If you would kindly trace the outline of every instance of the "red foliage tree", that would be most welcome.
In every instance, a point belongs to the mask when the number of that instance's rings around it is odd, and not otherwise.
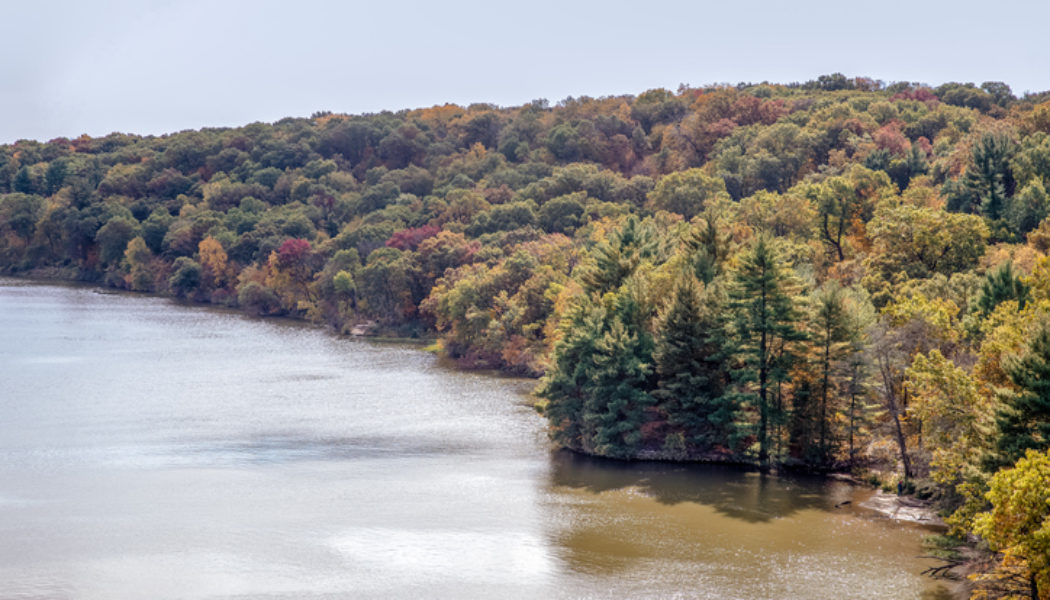
[[[416,250],[423,241],[436,235],[441,231],[440,227],[433,225],[423,225],[425,226],[414,228],[407,228],[396,232],[384,243],[388,247],[395,248],[403,251]]]

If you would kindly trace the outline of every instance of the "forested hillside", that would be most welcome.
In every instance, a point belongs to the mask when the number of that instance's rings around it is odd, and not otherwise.
[[[716,86],[500,108],[481,104],[355,116],[332,114],[153,137],[120,134],[0,146],[0,270],[98,282],[104,285],[238,307],[255,314],[295,316],[332,325],[406,336],[438,334],[443,352],[463,364],[543,377],[537,390],[555,440],[566,447],[602,456],[718,460],[828,468],[896,464],[902,477],[921,482],[951,510],[957,531],[979,531],[1006,558],[983,585],[992,593],[1016,584],[1050,593],[1047,449],[1050,432],[1050,93],[1016,98],[1005,84],[890,84],[835,74],[803,84]],[[1007,482],[1024,480],[1033,499],[1010,495]]]

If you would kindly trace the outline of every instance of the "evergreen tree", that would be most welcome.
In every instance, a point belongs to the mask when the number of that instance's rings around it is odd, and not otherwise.
[[[789,434],[789,452],[791,456],[808,464],[819,464],[823,462],[823,453],[818,441],[819,437],[820,413],[819,390],[818,383],[813,381],[807,372],[796,379],[792,397],[792,410],[788,424]]]
[[[848,342],[851,335],[850,320],[842,288],[835,281],[831,281],[813,295],[813,310],[810,322],[813,332],[812,337],[816,353],[817,379],[814,392],[817,441],[816,446],[817,458],[822,465],[830,464],[834,457],[836,442],[832,434],[831,421],[836,384],[835,375],[837,364],[850,350]]]
[[[545,412],[551,424],[554,439],[565,446],[592,454],[622,458],[634,457],[641,448],[643,426],[647,417],[647,409],[655,403],[651,395],[653,340],[647,329],[646,316],[636,296],[637,285],[625,285],[616,293],[608,293],[599,300],[595,295],[581,298],[561,325],[562,339],[555,345],[554,362],[537,393],[548,400]]]
[[[948,200],[947,206],[949,210],[973,213],[979,212],[993,221],[1003,217],[1008,204],[1008,198],[1014,194],[1015,183],[1010,162],[1016,151],[1016,146],[1010,138],[1002,134],[985,133],[974,146],[971,155],[971,162],[960,181],[946,189]]]
[[[596,245],[592,250],[593,262],[581,276],[581,281],[587,292],[600,295],[617,289],[637,268],[643,260],[656,258],[659,250],[659,240],[651,221],[641,221],[631,216],[619,229],[610,233],[608,239]]]
[[[1012,262],[1006,262],[996,270],[988,274],[982,284],[980,292],[976,302],[976,306],[982,316],[987,316],[1001,303],[1010,300],[1017,301],[1019,310],[1024,308],[1030,296],[1030,289],[1013,270]]]
[[[998,455],[991,460],[994,466],[1005,466],[1015,463],[1029,449],[1043,451],[1050,447],[1050,323],[1044,322],[1032,337],[1026,350],[1020,357],[1006,363],[1005,372],[1019,390],[1003,397],[1004,404],[996,418],[999,431],[997,445]]]
[[[684,240],[685,247],[690,254],[695,276],[704,284],[710,283],[717,276],[722,274],[724,262],[728,251],[729,240],[727,235],[718,229],[715,216],[709,214],[703,225],[688,232]]]
[[[673,295],[656,325],[654,365],[657,376],[657,390],[653,392],[661,412],[675,430],[682,433],[686,442],[700,452],[708,452],[719,447],[728,448],[733,435],[732,427],[736,409],[732,396],[726,393],[729,380],[728,359],[731,353],[730,343],[725,326],[724,302],[715,286],[709,286],[701,293],[699,285],[691,275],[684,275],[677,283]]]
[[[591,384],[587,390],[583,407],[583,446],[586,451],[603,456],[626,458],[634,456],[641,447],[643,426],[647,409],[654,401],[648,392],[651,366],[647,359],[651,360],[652,344],[651,337],[645,331],[632,331],[622,318],[614,318],[605,333],[596,343],[591,365]]]
[[[777,383],[786,380],[789,366],[796,360],[790,343],[803,339],[803,335],[796,325],[800,317],[791,293],[789,279],[768,240],[763,235],[743,257],[735,276],[735,285],[732,295],[732,306],[736,314],[736,332],[740,343],[739,356],[742,367],[737,375],[746,396],[753,402],[758,414],[756,437],[759,446],[758,459],[761,466],[768,467],[770,460],[770,437],[769,433],[773,395]]]
[[[558,443],[568,448],[579,450],[583,448],[582,427],[585,400],[590,390],[591,366],[607,315],[603,308],[583,298],[572,306],[559,328],[562,337],[554,346],[552,364],[537,390],[537,396],[548,400],[543,411],[551,426],[551,437]]]

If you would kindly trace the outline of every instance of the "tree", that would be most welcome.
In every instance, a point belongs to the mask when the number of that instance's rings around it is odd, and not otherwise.
[[[831,413],[837,409],[833,405],[837,389],[837,365],[848,356],[852,348],[850,344],[855,333],[845,294],[840,285],[832,279],[812,295],[810,323],[812,344],[817,352],[816,363],[818,375],[813,394],[816,400],[817,444],[818,459],[822,465],[830,464],[834,457],[836,445],[831,424]]]
[[[206,281],[211,288],[216,289],[225,287],[230,276],[230,272],[227,253],[220,242],[208,235],[198,244],[198,254],[200,265],[202,269],[202,281]]]
[[[996,419],[999,430],[997,445],[998,455],[996,459],[999,465],[1011,464],[1022,456],[1026,450],[1033,449],[1041,451],[1050,448],[1050,323],[1044,321],[1032,335],[1027,347],[1021,356],[1005,362],[1005,371],[1010,380],[1017,388],[1016,392],[1007,392],[1002,399],[1003,405]]]
[[[974,213],[979,212],[991,220],[1002,218],[1009,198],[1014,194],[1016,184],[1010,162],[1016,152],[1016,145],[1007,135],[992,133],[984,133],[977,141],[972,149],[970,163],[960,180],[946,188],[948,199],[947,206],[949,210]]]
[[[1016,301],[1018,310],[1023,309],[1030,297],[1030,288],[1013,270],[1013,263],[1008,261],[986,276],[976,302],[976,306],[981,315],[987,317],[1000,303],[1011,300]]]
[[[596,345],[607,316],[602,306],[583,298],[575,302],[563,319],[558,330],[561,335],[553,348],[551,365],[535,393],[546,400],[543,411],[551,427],[550,433],[553,440],[565,447],[581,451],[584,446],[582,425],[584,402],[588,391],[590,376],[589,366],[596,351]]]
[[[361,307],[367,315],[374,317],[387,324],[402,322],[415,316],[417,303],[423,299],[417,284],[420,275],[418,266],[404,253],[392,248],[383,248],[371,253],[357,280],[357,288]]]
[[[980,393],[972,376],[942,355],[939,350],[935,349],[926,354],[917,354],[907,372],[907,386],[912,398],[907,412],[921,424],[925,442],[932,451],[931,465],[933,478],[943,485],[952,486],[975,477],[975,471],[982,457],[990,448],[990,441],[994,433],[994,404],[991,398]]]
[[[846,176],[832,177],[819,184],[802,184],[791,189],[799,191],[816,204],[820,233],[823,241],[833,253],[836,260],[841,261],[846,258],[847,240],[860,224],[869,220],[876,200],[892,191],[892,185],[885,173],[877,173],[856,165]]]
[[[0,196],[0,230],[8,229],[22,239],[23,243],[28,244],[33,235],[37,223],[43,211],[43,203],[41,197],[20,193]]]
[[[537,217],[538,225],[549,233],[561,233],[571,236],[582,223],[585,209],[583,203],[586,199],[586,192],[577,192],[572,194],[556,197],[543,204],[539,209]]]
[[[119,216],[115,216],[108,221],[94,235],[99,248],[99,258],[104,267],[117,263],[122,259],[129,242],[138,234],[138,224],[133,219]]]
[[[643,440],[643,426],[647,408],[653,404],[649,382],[651,371],[652,338],[645,330],[632,327],[632,312],[637,309],[630,298],[621,297],[616,308],[620,314],[608,324],[604,333],[595,343],[591,364],[591,385],[585,397],[583,420],[583,442],[585,450],[599,455],[624,458],[635,456]]]
[[[633,290],[627,286],[619,293],[608,293],[597,303],[592,296],[579,299],[559,328],[563,336],[555,347],[552,369],[539,388],[538,394],[547,400],[546,414],[552,425],[554,438],[564,444],[591,454],[623,458],[636,456],[644,440],[644,428],[649,408],[655,403],[651,395],[653,339],[642,323],[645,319]]]
[[[50,162],[45,174],[45,179],[47,186],[47,194],[55,194],[62,186],[65,182],[66,177],[69,175],[69,159],[65,158],[59,158]]]
[[[760,237],[741,259],[739,268],[735,274],[731,305],[736,314],[736,333],[740,345],[739,358],[744,365],[737,376],[758,413],[757,438],[759,447],[758,460],[761,466],[768,468],[770,460],[770,448],[771,386],[786,379],[789,368],[795,358],[790,345],[805,337],[795,324],[801,319],[792,294],[792,284],[770,243],[765,237]]]
[[[177,257],[173,264],[174,272],[169,279],[168,283],[172,291],[179,297],[186,297],[192,295],[200,287],[203,277],[203,270],[201,265],[196,261],[188,257]]]
[[[858,307],[855,312],[854,330],[850,345],[849,358],[846,364],[844,388],[843,392],[849,399],[846,423],[847,450],[849,463],[852,468],[856,458],[858,434],[862,433],[877,405],[869,402],[870,392],[870,363],[865,353],[868,341],[866,335],[871,323],[874,319],[872,305],[868,300],[863,307]]]
[[[313,279],[314,265],[316,257],[309,241],[305,239],[288,239],[283,242],[278,250],[272,253],[269,262],[271,276],[267,284],[285,300],[286,308],[297,309],[302,302],[313,303],[316,299],[310,286]]]
[[[728,388],[730,382],[729,363],[732,347],[725,325],[724,300],[716,286],[707,286],[702,293],[691,273],[679,277],[673,295],[656,323],[653,359],[657,380],[657,389],[652,393],[658,402],[657,406],[672,430],[681,433],[685,442],[699,452],[730,451],[732,439],[736,437],[733,427],[737,408]]]
[[[1035,179],[1022,188],[1020,192],[1010,198],[1005,211],[1005,218],[1015,233],[1022,235],[1037,228],[1042,221],[1050,214],[1050,197],[1040,179]]]
[[[137,236],[128,242],[123,257],[123,266],[127,273],[125,281],[129,288],[135,291],[153,291],[155,275],[152,264],[153,256],[141,236]]]
[[[974,267],[983,254],[989,234],[988,228],[980,217],[949,213],[938,209],[909,205],[879,209],[870,225],[869,231],[874,247],[867,261],[868,265],[889,280],[899,272],[910,278],[925,278],[937,273],[948,275]]]
[[[729,199],[724,181],[720,178],[710,177],[698,168],[672,173],[660,179],[655,188],[650,192],[648,205],[651,210],[664,210],[682,215],[688,220],[701,213],[708,203],[716,199]]]
[[[257,281],[247,280],[238,285],[237,290],[238,294],[237,299],[239,305],[259,316],[272,314],[280,310],[281,301],[274,291]]]
[[[609,234],[608,239],[600,241],[592,250],[593,261],[586,266],[580,280],[587,292],[600,295],[618,288],[638,267],[645,260],[651,261],[658,255],[660,248],[658,236],[651,220],[640,221],[632,216],[625,221],[622,226]]]
[[[1050,596],[1050,452],[1029,450],[1013,467],[1000,471],[993,476],[986,497],[992,506],[990,510],[977,516],[974,531],[985,538],[993,549],[1003,553],[1003,566],[1018,560],[1027,572],[1027,589],[1028,597],[1034,600],[1047,600]]]
[[[872,356],[872,361],[878,369],[883,401],[892,421],[893,431],[904,473],[904,479],[914,477],[914,472],[907,445],[907,436],[902,422],[906,406],[903,397],[906,390],[901,372],[908,356],[899,330],[893,329],[887,319],[883,318],[872,330],[872,342],[869,350]]]

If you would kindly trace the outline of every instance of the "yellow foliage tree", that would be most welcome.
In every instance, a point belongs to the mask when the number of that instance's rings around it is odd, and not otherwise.
[[[975,469],[983,453],[990,449],[989,442],[994,431],[995,405],[991,398],[980,394],[972,377],[935,349],[926,354],[917,354],[907,372],[908,387],[913,397],[907,411],[922,422],[927,443],[932,451],[931,465],[933,478],[941,484],[952,485],[969,469]]]
[[[136,291],[152,291],[154,284],[155,273],[152,268],[153,255],[141,236],[137,236],[127,243],[124,255],[124,266],[127,272],[125,281],[129,288]]]
[[[228,256],[221,243],[212,237],[207,235],[198,245],[199,262],[204,270],[204,276],[208,285],[216,289],[225,287],[229,280],[231,274],[228,262]]]
[[[992,549],[1002,553],[1001,570],[1021,569],[1027,572],[1027,589],[1014,589],[1009,597],[1050,600],[1050,452],[1037,452],[1030,449],[1024,458],[1020,459],[1014,467],[1000,471],[992,477],[986,497],[993,507],[975,518],[975,532],[986,539]],[[1003,582],[1000,571],[976,579],[981,583],[992,584]]]

